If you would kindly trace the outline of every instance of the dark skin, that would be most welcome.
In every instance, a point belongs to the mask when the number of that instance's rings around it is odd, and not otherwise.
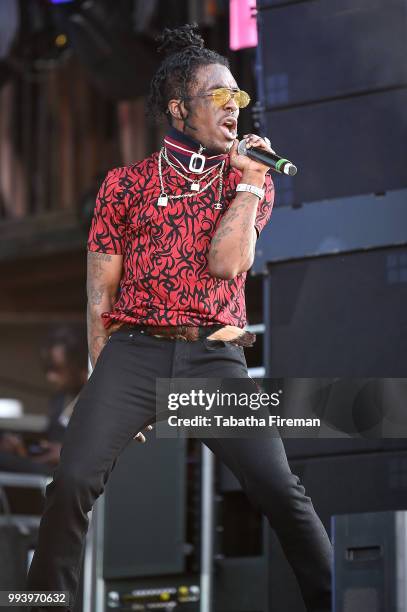
[[[220,108],[216,107],[211,97],[197,97],[186,102],[179,99],[172,99],[167,103],[173,126],[200,142],[205,147],[220,153],[229,153],[231,165],[242,171],[241,181],[262,188],[264,184],[267,167],[237,153],[236,130],[229,132],[221,126],[225,118],[231,116],[238,119],[239,109],[233,98]],[[252,266],[257,235],[254,226],[259,199],[253,194],[245,192],[238,192],[228,210],[222,218],[213,237],[208,255],[208,271],[213,277],[224,279],[232,279],[238,274],[247,270]],[[93,368],[111,332],[104,328],[101,318],[103,312],[110,311],[116,298],[123,270],[123,256],[88,251],[87,289],[88,301],[87,311],[88,331],[88,342],[91,361]],[[219,87],[237,88],[237,84],[232,74],[224,65],[212,64],[196,70],[194,82],[190,86],[189,96],[198,95]],[[257,146],[267,151],[272,151],[263,139],[253,134],[249,134],[245,136],[248,147]]]

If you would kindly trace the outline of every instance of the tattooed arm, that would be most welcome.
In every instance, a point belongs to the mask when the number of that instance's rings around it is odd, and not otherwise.
[[[249,269],[253,264],[257,234],[254,226],[259,198],[252,193],[244,192],[238,192],[230,207],[221,220],[212,240],[208,258],[208,268],[211,275],[223,279],[230,280],[240,273]],[[261,178],[255,181],[255,177],[243,175],[241,182],[263,187],[263,183]]]
[[[236,196],[221,220],[213,237],[208,255],[208,269],[210,274],[215,277],[227,280],[233,279],[236,275],[247,270],[253,265],[257,235],[255,228],[255,223],[259,200],[257,196],[249,192],[237,192]],[[268,168],[263,165],[237,153],[237,140],[230,151],[230,165],[242,171],[240,182],[250,184],[260,188],[264,188],[265,178]],[[259,137],[255,135],[249,135],[246,139],[247,146],[255,146],[270,151],[270,147]]]
[[[113,255],[96,252],[88,251],[87,260],[87,295],[88,299],[87,308],[87,324],[88,346],[92,367],[94,367],[98,357],[103,347],[107,340],[108,333],[103,324],[101,317],[101,313],[110,310],[116,296],[122,272],[122,255]]]

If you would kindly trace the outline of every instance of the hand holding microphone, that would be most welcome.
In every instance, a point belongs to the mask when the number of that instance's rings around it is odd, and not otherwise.
[[[293,177],[297,172],[297,167],[291,162],[285,158],[280,157],[271,147],[271,144],[268,138],[261,138],[254,135],[248,134],[238,143],[237,153],[240,155],[246,156],[253,160],[277,171],[277,172],[286,174]],[[262,139],[267,144],[269,151],[256,145],[256,139],[259,143]],[[247,144],[251,144],[248,148]]]

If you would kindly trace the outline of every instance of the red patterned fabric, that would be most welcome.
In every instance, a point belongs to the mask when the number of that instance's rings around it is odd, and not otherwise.
[[[231,280],[216,279],[209,274],[207,267],[207,256],[211,240],[221,218],[235,197],[235,188],[242,174],[230,166],[228,157],[225,164],[223,188],[223,210],[215,210],[219,182],[217,178],[210,188],[195,197],[168,201],[167,207],[157,207],[157,200],[160,194],[158,171],[158,151],[150,156],[133,166],[115,168],[108,173],[99,190],[88,240],[88,250],[102,253],[123,255],[123,271],[118,295],[111,312],[102,313],[102,319],[106,329],[114,321],[154,325],[209,325],[218,323],[235,325],[242,328],[247,324],[244,291],[246,273],[241,273]],[[265,198],[259,202],[255,225],[258,235],[271,215],[274,199],[274,186],[271,176],[266,174]],[[176,195],[189,191],[189,184],[163,161],[162,167],[167,194]],[[199,175],[188,175],[194,178]]]

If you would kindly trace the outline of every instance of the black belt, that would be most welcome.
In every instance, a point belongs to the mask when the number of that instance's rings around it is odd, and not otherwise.
[[[168,339],[178,339],[188,341],[195,341],[206,338],[208,336],[225,326],[221,325],[200,326],[184,325],[171,325],[157,326],[125,323],[118,328],[121,330],[137,330],[152,336],[165,338]]]

